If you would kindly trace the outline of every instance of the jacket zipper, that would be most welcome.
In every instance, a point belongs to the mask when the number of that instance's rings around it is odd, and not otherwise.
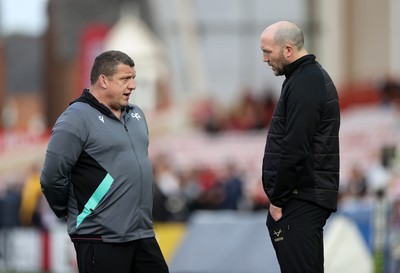
[[[143,190],[143,173],[141,164],[139,159],[136,153],[134,145],[129,135],[129,131],[126,125],[127,120],[124,119],[124,123],[123,125],[130,141],[133,152],[136,159],[138,163],[140,171],[140,190],[141,192],[139,204],[138,208],[139,212],[139,219],[138,223],[140,224],[139,227],[143,227],[143,220],[141,210],[142,206]]]

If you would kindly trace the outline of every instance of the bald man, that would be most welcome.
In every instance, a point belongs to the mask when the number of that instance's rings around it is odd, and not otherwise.
[[[316,60],[315,56],[308,53],[304,46],[304,38],[302,30],[291,22],[281,21],[267,27],[261,34],[261,49],[263,53],[263,61],[269,65],[276,76],[285,76],[279,100],[274,111],[267,138],[262,167],[262,179],[264,189],[270,201],[267,225],[282,273],[324,272],[323,231],[326,221],[337,208],[337,201],[339,182],[339,142],[340,112],[337,91],[329,75]]]

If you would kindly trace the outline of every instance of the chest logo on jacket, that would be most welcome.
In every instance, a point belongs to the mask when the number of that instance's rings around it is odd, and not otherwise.
[[[104,117],[102,116],[97,117],[100,118],[98,119],[104,123]]]
[[[141,116],[137,113],[131,113],[132,118],[135,118],[139,121],[141,118]]]

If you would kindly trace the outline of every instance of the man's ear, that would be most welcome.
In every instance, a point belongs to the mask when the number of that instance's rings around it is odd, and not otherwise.
[[[106,76],[102,74],[100,74],[99,79],[98,78],[99,83],[102,88],[107,88],[108,82],[108,80]]]
[[[293,54],[293,50],[294,50],[292,45],[288,44],[286,45],[285,46],[285,57],[289,59],[291,58]]]

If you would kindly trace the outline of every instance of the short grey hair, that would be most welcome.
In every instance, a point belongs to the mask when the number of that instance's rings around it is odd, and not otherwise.
[[[304,35],[302,30],[294,24],[292,23],[288,23],[290,24],[285,24],[285,25],[278,28],[277,29],[274,36],[275,40],[278,45],[282,46],[286,44],[290,44],[297,48],[298,49],[302,49],[304,46]]]

